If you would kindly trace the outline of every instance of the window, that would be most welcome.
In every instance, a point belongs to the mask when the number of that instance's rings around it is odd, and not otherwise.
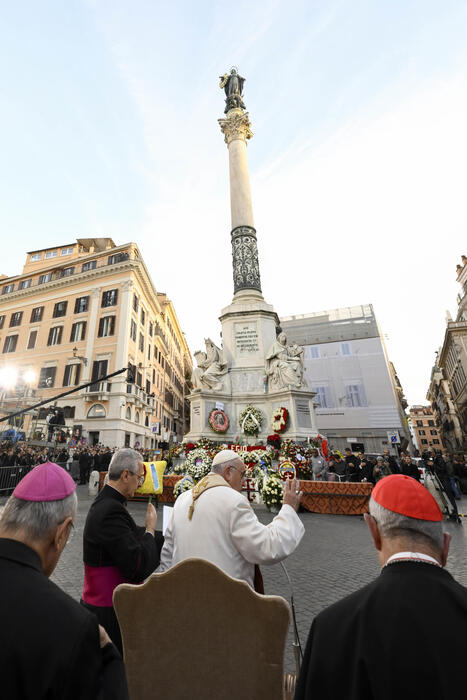
[[[21,323],[23,313],[21,310],[20,312],[16,312],[11,315],[10,322],[10,327],[15,327],[20,325]]]
[[[118,296],[118,289],[114,289],[103,292],[102,299],[101,307],[108,307],[113,306],[117,304]]]
[[[346,385],[346,389],[347,405],[350,407],[360,407],[367,406],[366,396],[363,385],[359,384]]]
[[[318,404],[320,408],[330,408],[332,404],[330,395],[329,388],[324,386],[315,386],[313,390],[317,393],[314,399]]]
[[[89,302],[89,296],[83,296],[85,297],[80,297],[75,300],[74,312],[75,314],[80,313],[86,312],[88,310]]]
[[[105,418],[106,416],[106,411],[105,407],[101,404],[94,404],[89,410],[87,414],[87,418]]]
[[[428,444],[428,440],[426,439],[422,439],[421,442],[423,445],[427,445]]]
[[[64,410],[64,415],[65,419],[71,419],[75,418],[75,407],[73,406],[65,406],[63,410]]]
[[[139,424],[140,422],[140,415],[138,411],[136,411],[135,416],[135,423]]]
[[[81,364],[71,364],[65,366],[63,381],[63,386],[78,386],[80,378]]]
[[[145,322],[145,318],[146,316],[145,311],[142,307],[141,309],[141,323],[144,327]]]
[[[57,302],[54,307],[53,316],[53,318],[62,317],[66,315],[67,305],[67,301],[60,301],[62,302]]]
[[[155,376],[155,371],[153,368],[152,375],[152,383],[155,384],[156,378],[155,380],[156,374]]]
[[[351,348],[350,343],[346,342],[340,343],[341,355],[346,356],[352,355],[351,354]]]
[[[137,328],[136,323],[132,318],[131,323],[131,332],[130,330],[131,339],[136,342]]]
[[[44,306],[41,307],[36,307],[32,309],[30,321],[31,323],[40,322],[42,319]]]
[[[430,431],[430,435],[435,436],[437,436],[437,430],[435,429],[431,429]]]
[[[421,420],[417,420],[416,423],[417,426],[423,426],[423,421]]]
[[[97,260],[91,260],[93,261],[89,261],[82,264],[81,271],[83,272],[95,269],[97,265]]]
[[[86,321],[81,321],[72,324],[72,327],[70,337],[70,342],[77,342],[81,341],[85,339],[86,327]]]
[[[108,360],[97,360],[93,362],[91,380],[95,382],[90,388],[97,391],[98,385],[97,380],[102,379],[100,378],[104,377],[107,373]]]
[[[1,315],[0,318],[0,329],[2,329],[4,325],[5,315]]]
[[[148,427],[149,427],[149,419],[148,415],[146,415],[145,420],[145,426]]]
[[[50,346],[57,345],[61,344],[62,336],[63,326],[57,326],[50,328],[47,345]]]
[[[310,357],[313,359],[319,359],[320,355],[318,346],[311,346],[310,349]]]
[[[136,378],[136,382],[137,386],[142,387],[142,373],[138,372],[137,373]]]
[[[149,322],[149,334],[152,338],[153,334],[153,323],[151,322]]]
[[[429,427],[433,427],[435,424],[433,420],[428,420],[428,425]]]
[[[40,370],[40,373],[38,385],[39,388],[44,388],[53,387],[55,383],[56,367],[45,367]]]
[[[14,292],[14,284],[7,284],[9,285],[5,285],[2,290],[2,294],[7,294],[12,292],[13,290]]]
[[[435,439],[437,438],[433,439],[433,444],[440,444],[440,443],[439,439]]]
[[[149,361],[151,358],[151,347],[148,343],[148,348],[147,355]]]
[[[139,302],[138,298],[134,293],[133,298],[133,309],[136,313],[138,310]]]
[[[45,253],[45,257],[46,259],[55,258],[57,255],[57,250],[53,251],[48,251]]]
[[[60,273],[60,277],[65,277],[70,276],[74,274],[75,268],[76,267],[73,266],[69,267],[62,269]]]
[[[39,279],[38,284],[43,284],[51,281],[52,277],[52,273],[51,272],[49,273],[43,274],[39,276]]]
[[[11,335],[6,337],[4,342],[3,353],[11,353],[15,351],[17,345],[18,335]]]
[[[139,338],[139,348],[141,352],[144,352],[144,337],[142,333],[140,333]]]
[[[101,318],[99,322],[98,337],[105,337],[114,335],[115,329],[115,316],[108,316]]]
[[[39,253],[31,255],[31,259],[30,257],[31,262],[35,262],[41,260],[42,258],[42,253]]]
[[[73,253],[73,249],[72,247],[70,248],[65,248],[61,250],[61,256],[64,256],[69,255]]]
[[[146,393],[149,394],[151,390],[150,385],[150,381],[148,380],[146,380]]]
[[[37,335],[37,330],[32,330],[29,335],[28,343],[27,345],[27,349],[34,349],[36,343]]]
[[[32,283],[32,279],[26,279],[28,280],[23,280],[19,283],[18,288],[19,289],[25,289],[30,288]]]
[[[108,257],[108,261],[107,264],[109,265],[116,264],[129,259],[129,254],[127,253],[118,253],[112,255]]]
[[[131,420],[131,411],[130,407],[127,407],[126,412],[126,418],[127,420]]]
[[[420,435],[424,435],[426,434],[424,429],[421,429],[418,431]]]

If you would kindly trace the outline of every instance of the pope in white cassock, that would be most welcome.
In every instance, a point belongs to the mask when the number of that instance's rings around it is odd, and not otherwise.
[[[296,549],[304,534],[304,527],[297,514],[301,496],[297,481],[289,480],[285,483],[283,505],[279,513],[270,524],[264,525],[260,523],[247,499],[241,492],[243,478],[246,470],[243,462],[233,450],[223,450],[214,457],[211,472],[192,489],[181,494],[176,501],[171,519],[165,533],[165,541],[161,553],[161,562],[157,572],[162,572],[184,559],[191,557],[198,557],[212,562],[232,577],[243,580],[259,591],[259,585],[255,585],[255,565],[276,563],[286,558]]]

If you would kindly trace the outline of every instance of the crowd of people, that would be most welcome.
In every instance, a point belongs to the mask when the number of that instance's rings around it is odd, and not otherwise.
[[[139,528],[125,506],[144,479],[143,454],[126,447],[113,453],[108,468],[109,478],[88,512],[83,534],[84,581],[81,604],[74,601],[49,579],[72,532],[77,510],[76,483],[66,469],[48,461],[31,469],[17,485],[0,516],[0,645],[4,652],[0,660],[4,697],[73,700],[80,698],[128,699],[120,629],[113,607],[113,591],[121,582],[140,583],[154,572],[164,572],[187,558],[198,557],[209,562],[263,594],[260,565],[280,562],[295,552],[306,530],[298,513],[301,497],[299,480],[286,480],[281,511],[270,523],[262,525],[248,500],[241,493],[247,467],[237,453],[225,448],[214,456],[210,473],[178,498],[164,536],[156,530],[157,512],[148,502],[144,526]],[[388,453],[377,468],[384,470],[390,464],[395,473],[378,477],[365,518],[382,568],[381,577],[317,615],[312,625],[297,686],[296,699],[345,697],[354,700],[387,700],[397,697],[445,700],[459,694],[464,684],[462,656],[467,616],[467,592],[445,569],[451,537],[442,530],[443,516],[433,496],[414,478],[403,471],[410,460],[391,460]],[[350,454],[344,470],[363,469],[361,460]],[[97,447],[92,458],[101,455]]]

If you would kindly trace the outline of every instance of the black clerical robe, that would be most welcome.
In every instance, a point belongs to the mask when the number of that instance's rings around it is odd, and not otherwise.
[[[145,527],[138,527],[127,510],[125,497],[112,487],[106,484],[91,506],[86,521],[83,538],[84,581],[82,602],[86,607],[97,615],[99,621],[105,628],[118,649],[122,649],[121,636],[112,602],[113,589],[121,583],[141,583],[158,567],[163,540],[162,534],[156,531],[155,537],[145,531]]]
[[[39,556],[34,550],[21,542],[0,537],[0,697],[6,700],[94,700],[99,697],[115,700],[129,700],[122,658],[112,644],[100,649],[98,626],[94,617],[63,591],[43,573]]]
[[[455,581],[446,570],[429,563],[398,561],[385,566],[377,580],[326,609],[316,617],[312,625],[294,700],[309,698],[323,700],[403,700],[452,700],[465,692],[465,662],[467,650],[467,589]]]

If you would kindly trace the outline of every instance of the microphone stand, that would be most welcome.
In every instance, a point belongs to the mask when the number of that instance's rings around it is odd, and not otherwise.
[[[283,562],[280,562],[281,566],[284,571],[288,581],[290,588],[290,598],[292,614],[294,635],[294,640],[292,644],[294,652],[295,663],[296,667],[296,678],[298,679],[299,674],[301,665],[303,658],[303,654],[301,645],[297,626],[295,609],[293,588],[291,580],[286,568]]]

